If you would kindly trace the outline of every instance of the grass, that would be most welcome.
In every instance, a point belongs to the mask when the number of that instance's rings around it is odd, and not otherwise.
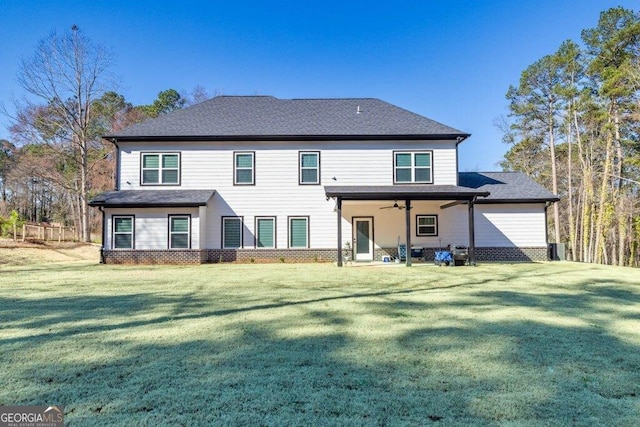
[[[640,277],[638,270],[566,263],[480,265],[476,267],[349,267],[340,269],[328,264],[272,264],[120,267],[78,262],[0,266],[0,404],[65,404],[66,425],[436,425],[636,425],[640,416]]]

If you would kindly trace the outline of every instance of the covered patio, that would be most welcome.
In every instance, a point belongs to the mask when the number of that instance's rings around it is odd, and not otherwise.
[[[441,210],[460,205],[467,205],[468,212],[467,219],[467,224],[469,232],[469,262],[475,265],[475,239],[474,216],[474,204],[479,197],[487,197],[490,193],[486,191],[480,191],[476,189],[451,185],[395,185],[391,186],[325,186],[325,194],[327,198],[333,198],[336,202],[337,228],[337,266],[342,268],[344,260],[342,241],[343,237],[342,220],[344,202],[355,201],[368,201],[372,202],[387,201],[400,201],[405,205],[404,226],[407,254],[405,263],[407,267],[413,265],[410,253],[412,245],[411,220],[412,201],[442,201]]]

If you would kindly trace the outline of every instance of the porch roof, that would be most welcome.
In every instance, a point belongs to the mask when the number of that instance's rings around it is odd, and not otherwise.
[[[325,186],[325,193],[326,197],[339,197],[343,200],[400,200],[404,199],[419,200],[472,200],[476,197],[486,197],[490,194],[488,191],[452,185],[390,185],[388,186]]]
[[[100,194],[90,201],[89,205],[96,207],[123,208],[142,207],[140,208],[163,207],[194,207],[205,206],[211,197],[215,194],[215,190],[122,190],[120,191],[111,191]]]

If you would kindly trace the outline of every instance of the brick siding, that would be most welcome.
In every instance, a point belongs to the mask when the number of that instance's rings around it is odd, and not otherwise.
[[[334,262],[338,259],[336,249],[207,249],[203,250],[102,250],[102,262],[108,264],[193,264],[227,262],[240,262],[245,263],[256,262]],[[544,247],[527,247],[523,248],[505,247],[476,247],[476,260],[488,262],[520,262],[543,261],[548,259],[548,250]],[[393,248],[375,248],[374,255],[374,261],[382,261],[384,256],[389,256],[393,261],[398,255],[397,247]],[[437,248],[423,248],[424,261],[433,261]],[[343,261],[348,261],[352,259],[351,250],[345,249],[343,253]]]
[[[543,261],[548,260],[548,249],[544,247],[477,247],[475,252],[477,261],[503,261],[520,262]]]

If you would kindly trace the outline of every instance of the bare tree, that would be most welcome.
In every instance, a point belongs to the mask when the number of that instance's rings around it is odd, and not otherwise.
[[[110,51],[89,40],[75,24],[70,30],[60,34],[55,31],[40,41],[32,57],[22,60],[18,72],[18,82],[25,91],[46,104],[47,114],[28,115],[35,120],[27,125],[36,131],[42,141],[57,146],[66,145],[72,154],[70,161],[74,162],[77,169],[77,194],[80,209],[81,237],[83,241],[90,241],[88,197],[89,184],[90,155],[91,147],[99,138],[92,132],[93,110],[93,103],[106,91],[112,88],[115,84],[108,70],[113,61]],[[24,103],[27,110],[33,109],[37,106],[34,101],[25,98]]]

